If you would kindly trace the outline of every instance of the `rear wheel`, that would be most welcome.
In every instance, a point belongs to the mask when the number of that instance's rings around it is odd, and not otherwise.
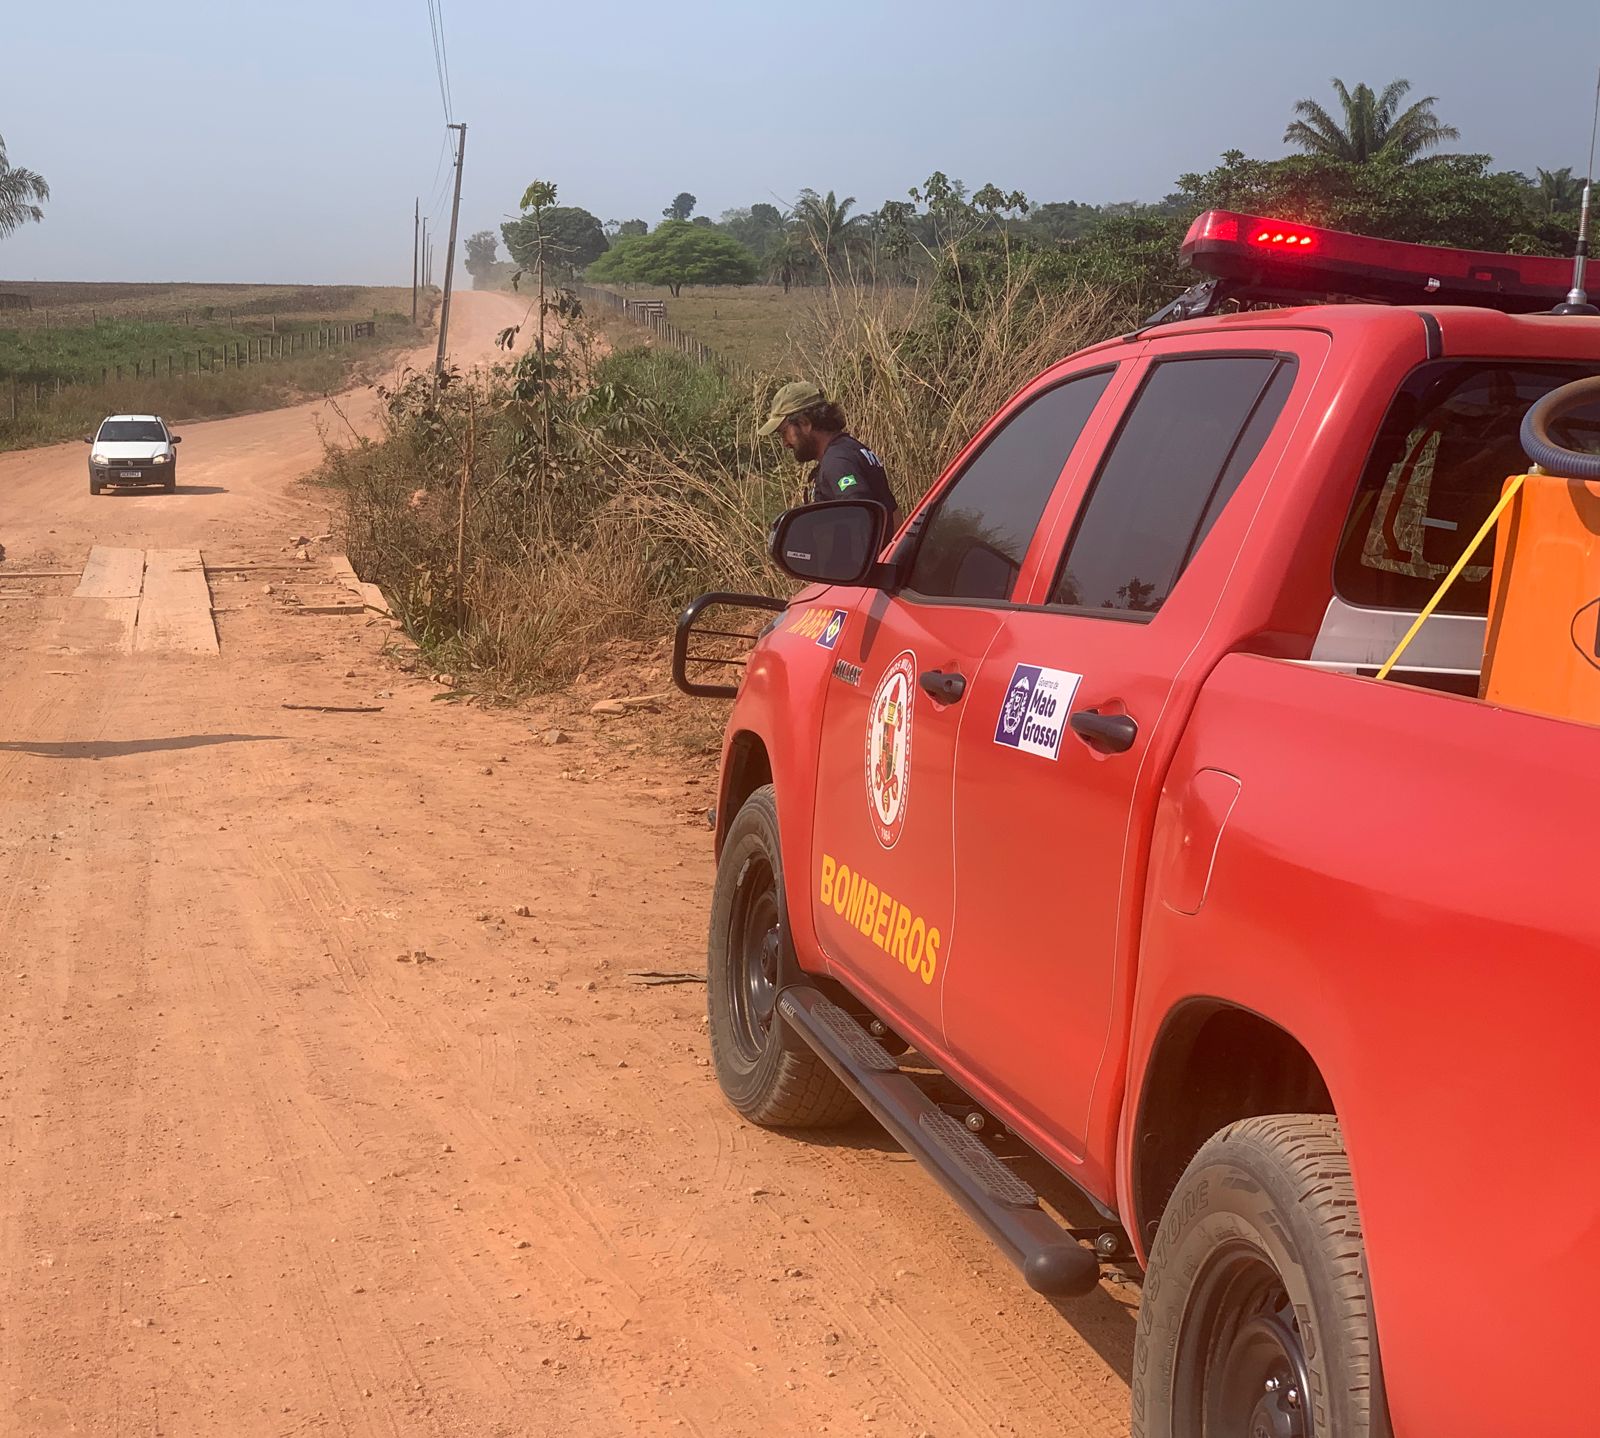
[[[776,1127],[822,1127],[841,1123],[860,1111],[855,1099],[815,1053],[788,1028],[776,1011],[781,975],[795,970],[787,916],[774,789],[769,784],[753,792],[732,822],[722,852],[713,893],[707,980],[709,1030],[716,1075],[726,1097],[743,1116],[760,1125]]]
[[[1136,1438],[1379,1438],[1389,1432],[1383,1402],[1375,1394],[1379,1371],[1359,1214],[1337,1119],[1326,1115],[1283,1115],[1241,1120],[1205,1143],[1179,1182],[1157,1234],[1142,1297],[1134,1357],[1133,1432]]]

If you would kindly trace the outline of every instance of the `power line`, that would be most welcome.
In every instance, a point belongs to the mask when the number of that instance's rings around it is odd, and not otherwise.
[[[444,39],[442,0],[427,0],[430,25],[440,97],[447,126],[454,119],[448,76],[448,70]]]
[[[445,82],[446,100],[450,121],[454,120],[453,98],[446,36],[443,15],[444,0],[432,0],[438,20],[438,34]]]

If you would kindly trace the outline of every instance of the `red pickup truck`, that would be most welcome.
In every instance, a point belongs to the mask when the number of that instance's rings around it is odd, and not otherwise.
[[[1600,826],[1600,740],[1590,727],[1479,701],[1491,560],[1470,564],[1387,680],[1373,678],[1524,460],[1518,429],[1531,404],[1600,370],[1600,318],[1522,312],[1564,290],[1571,265],[1426,252],[1265,221],[1208,214],[1190,234],[1190,254],[1213,274],[1163,322],[1071,356],[1031,381],[970,441],[884,549],[870,504],[806,506],[774,525],[773,557],[810,585],[788,601],[707,595],[680,620],[677,678],[690,692],[734,694],[720,777],[708,987],[714,1066],[728,1100],[752,1122],[794,1128],[841,1123],[865,1107],[924,1164],[1045,1295],[1087,1292],[1105,1260],[1144,1265],[1132,1385],[1134,1433],[1202,1438],[1551,1438],[1600,1432],[1582,1385],[1600,1292],[1600,911],[1587,835]],[[731,664],[727,602],[772,608],[735,690],[690,678],[695,659]],[[1221,296],[1285,299],[1298,288],[1391,300],[1207,314]],[[1596,448],[1600,403],[1564,420],[1571,449]],[[1304,235],[1303,253],[1255,254]]]

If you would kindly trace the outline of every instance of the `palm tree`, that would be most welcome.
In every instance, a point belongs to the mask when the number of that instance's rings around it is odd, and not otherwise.
[[[1573,211],[1579,207],[1585,182],[1582,178],[1574,177],[1569,166],[1552,172],[1539,167],[1537,171],[1537,191],[1549,214]]]
[[[43,218],[41,203],[49,199],[49,187],[43,177],[27,169],[12,167],[8,160],[4,139],[0,136],[0,240],[30,221],[39,223]]]
[[[1425,97],[1401,112],[1397,108],[1411,87],[1409,80],[1395,79],[1379,95],[1363,82],[1350,91],[1338,77],[1331,80],[1343,110],[1342,124],[1313,99],[1296,101],[1295,113],[1302,117],[1288,124],[1283,140],[1313,155],[1355,163],[1383,160],[1406,165],[1443,142],[1460,138],[1457,129],[1442,123],[1433,110],[1438,97]]]
[[[785,294],[789,293],[792,284],[803,277],[816,258],[810,244],[793,228],[784,228],[772,238],[763,257],[769,279],[782,283]]]
[[[833,258],[846,231],[860,220],[860,216],[850,217],[849,212],[857,202],[853,196],[839,200],[831,189],[824,197],[809,189],[802,192],[795,205],[795,218],[806,233],[819,258],[826,264]]]

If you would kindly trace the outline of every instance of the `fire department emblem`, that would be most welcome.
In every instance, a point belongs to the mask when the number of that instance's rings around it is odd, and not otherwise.
[[[899,839],[904,822],[909,788],[913,702],[916,662],[913,652],[904,650],[890,663],[874,691],[869,707],[866,753],[866,782],[874,835],[883,847],[892,848]]]

